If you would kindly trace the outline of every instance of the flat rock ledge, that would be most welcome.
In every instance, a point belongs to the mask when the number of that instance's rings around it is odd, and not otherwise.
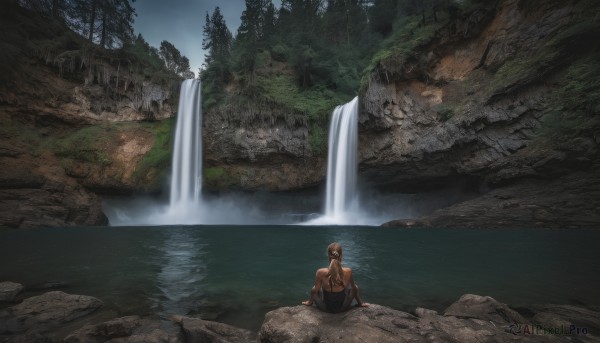
[[[289,342],[293,343],[362,342],[538,342],[600,342],[600,314],[597,310],[569,305],[540,305],[526,311],[528,317],[523,316],[506,305],[488,296],[465,294],[441,314],[433,310],[418,308],[412,314],[373,304],[365,308],[354,308],[342,314],[331,314],[322,312],[313,307],[300,306],[279,308],[266,314],[264,322],[258,333],[221,323],[182,316],[173,316],[169,318],[144,318],[137,316],[120,317],[99,323],[91,314],[103,305],[97,298],[54,291],[25,299],[21,303],[0,311],[0,343],[50,343],[54,342],[73,343],[98,343],[102,342],[121,343],[242,343],[251,342],[268,343]]]
[[[441,314],[431,310],[419,308],[412,314],[373,304],[366,308],[354,308],[342,314],[330,314],[321,312],[314,307],[299,306],[279,308],[267,314],[259,333],[258,342],[266,343],[353,342],[465,342],[598,342],[600,337],[596,328],[600,322],[600,313],[575,307],[549,307],[552,313],[542,316],[550,319],[546,322],[534,321],[524,318],[514,310],[490,297],[467,294],[463,296]],[[579,334],[565,334],[560,325],[568,333],[570,325],[576,325],[581,329],[586,328],[586,335],[580,330]]]

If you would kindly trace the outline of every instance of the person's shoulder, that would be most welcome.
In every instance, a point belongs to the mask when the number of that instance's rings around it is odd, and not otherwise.
[[[344,274],[345,273],[352,274],[352,269],[348,267],[343,267]]]
[[[328,274],[328,268],[321,268],[316,271],[316,275],[323,275]]]

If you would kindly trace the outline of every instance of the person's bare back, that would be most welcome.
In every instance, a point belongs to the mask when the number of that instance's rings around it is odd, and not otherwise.
[[[342,253],[342,247],[337,243],[333,243],[328,246],[328,255],[330,264],[328,268],[321,268],[316,271],[315,283],[311,290],[311,298],[301,303],[307,306],[311,306],[314,302],[320,310],[330,312],[341,312],[347,310],[355,298],[358,306],[366,307],[369,304],[363,303],[359,295],[358,287],[354,281],[351,268],[341,267]]]

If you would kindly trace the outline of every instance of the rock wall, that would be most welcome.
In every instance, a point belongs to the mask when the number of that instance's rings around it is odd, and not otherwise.
[[[146,81],[132,82],[121,74],[117,92],[97,81],[102,77],[104,82],[118,82],[117,72],[106,65],[103,73],[79,82],[79,77],[89,72],[83,67],[79,76],[61,77],[58,69],[32,57],[24,60],[25,72],[14,77],[9,83],[0,85],[0,167],[0,227],[29,227],[75,225],[107,225],[107,220],[102,211],[100,194],[125,194],[160,191],[165,179],[153,163],[164,163],[151,160],[157,156],[164,160],[169,153],[168,142],[157,142],[158,131],[170,136],[169,117],[173,117],[173,89]]]
[[[600,186],[594,176],[600,165],[598,157],[598,108],[584,109],[566,106],[561,98],[566,70],[596,53],[589,35],[600,30],[596,23],[582,28],[581,23],[591,23],[588,12],[594,4],[577,2],[537,2],[530,7],[523,1],[508,0],[480,7],[439,29],[432,43],[420,48],[417,57],[407,61],[401,58],[382,61],[371,76],[368,86],[362,90],[362,102],[360,146],[361,171],[378,186],[400,190],[468,176],[482,194],[497,189],[504,189],[437,213],[420,221],[421,225],[502,227],[506,226],[597,227],[598,219],[584,219],[589,211],[600,206]],[[564,186],[563,180],[570,180],[574,176],[585,181]],[[531,208],[564,215],[540,216]],[[575,201],[554,201],[559,193]],[[500,193],[512,198],[514,203],[508,207]],[[494,219],[477,216],[484,211]],[[567,211],[555,212],[565,206],[569,207]],[[577,129],[569,129],[569,120]]]
[[[598,218],[589,214],[600,208],[600,185],[594,176],[599,169],[600,117],[597,103],[577,98],[569,104],[567,96],[584,83],[587,67],[598,54],[595,39],[600,33],[600,25],[593,18],[594,1],[555,2],[506,0],[479,6],[438,28],[431,42],[415,48],[410,58],[398,55],[381,60],[360,93],[361,107],[359,145],[361,175],[378,188],[393,192],[430,190],[459,180],[482,196],[422,218],[410,218],[413,224],[443,226],[482,226],[597,227]],[[1,152],[0,161],[6,170],[0,173],[1,225],[13,227],[104,223],[98,194],[158,193],[163,189],[170,166],[170,139],[178,87],[157,84],[102,62],[65,74],[62,66],[32,55],[22,60],[22,74],[0,87]],[[312,150],[305,116],[279,106],[240,98],[229,107],[217,106],[204,112],[204,182],[207,190],[231,189],[285,191],[316,186],[325,179],[326,157]],[[584,75],[574,85],[568,84],[574,75]]]
[[[67,176],[55,157],[49,154],[45,154],[37,158],[16,151],[0,151],[0,226],[16,228],[21,227],[59,226],[70,224],[85,225],[106,225],[108,221],[101,210],[100,199],[94,194],[89,192],[75,180]]]
[[[309,140],[308,128],[302,116],[295,114],[288,109],[251,102],[246,102],[230,108],[216,108],[204,114],[203,140],[205,156],[205,168],[208,168],[208,173],[205,177],[205,186],[209,189],[219,189],[234,187],[246,190],[258,190],[279,191],[299,189],[315,186],[324,179],[326,164],[325,156],[313,153]],[[211,170],[223,171],[217,176],[212,177]],[[248,119],[240,122],[240,118]]]

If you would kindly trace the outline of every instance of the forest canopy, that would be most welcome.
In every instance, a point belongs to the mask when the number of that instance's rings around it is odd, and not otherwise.
[[[222,90],[227,83],[236,82],[241,86],[243,93],[252,96],[260,90],[260,78],[256,73],[268,60],[286,63],[294,69],[292,77],[301,90],[317,87],[327,89],[347,97],[356,93],[366,69],[375,53],[385,45],[386,41],[404,28],[407,18],[413,19],[420,26],[429,26],[456,15],[460,9],[472,5],[479,1],[454,0],[281,0],[281,8],[276,8],[271,0],[245,0],[245,9],[241,16],[241,24],[234,35],[229,31],[219,7],[215,8],[212,14],[206,12],[203,34],[203,47],[207,52],[201,75],[207,86],[210,97],[216,100],[223,98]]]
[[[163,69],[168,72],[173,73],[185,78],[191,78],[195,75],[190,71],[189,59],[181,54],[179,50],[171,43],[167,41],[163,41],[158,49],[149,45],[141,35],[134,35],[133,25],[136,14],[132,4],[136,0],[16,0],[18,5],[41,14],[68,27],[69,29],[83,37],[91,44],[97,47],[112,50],[119,50],[134,56],[142,63],[153,68]]]

